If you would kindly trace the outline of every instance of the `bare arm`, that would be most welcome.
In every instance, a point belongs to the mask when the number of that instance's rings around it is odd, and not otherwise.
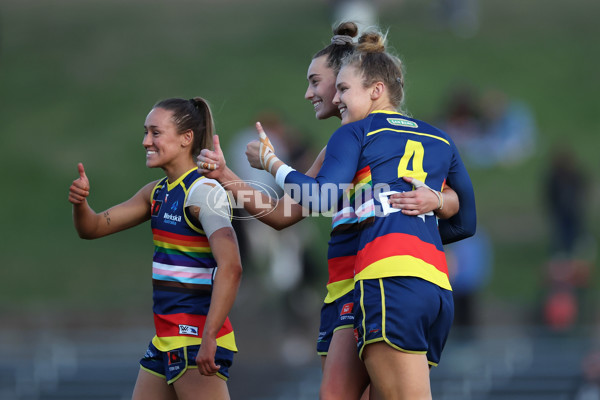
[[[204,149],[198,157],[198,163],[207,162],[218,166],[215,170],[198,169],[201,173],[210,178],[218,180],[236,198],[237,204],[241,202],[246,210],[262,222],[278,230],[291,226],[304,218],[305,210],[286,194],[279,199],[273,198],[247,184],[229,168],[226,165],[226,161],[219,144],[218,136],[214,135],[214,151]],[[315,178],[321,166],[325,152],[324,148],[306,174]],[[254,154],[258,152],[258,140],[248,143],[246,154],[251,165],[253,165]]]
[[[212,253],[217,262],[218,267],[214,280],[211,298],[211,304],[207,316],[202,336],[202,344],[196,359],[201,375],[214,375],[220,368],[214,361],[217,345],[217,335],[224,323],[235,301],[242,275],[242,268],[237,240],[234,230],[228,227],[224,227],[214,232],[209,238],[209,242]]]
[[[146,185],[128,200],[112,207],[100,213],[96,213],[89,205],[87,199],[90,187],[88,178],[85,173],[83,165],[80,163],[78,167],[80,177],[72,183],[69,190],[69,200],[73,205],[73,219],[75,228],[82,239],[94,239],[118,232],[137,225],[149,219],[150,217],[150,198],[151,192],[156,182],[152,182]]]

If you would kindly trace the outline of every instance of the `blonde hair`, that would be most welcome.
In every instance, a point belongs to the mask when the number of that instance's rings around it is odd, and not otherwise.
[[[404,100],[404,82],[403,63],[399,58],[386,50],[386,35],[376,31],[370,31],[362,34],[359,38],[354,52],[344,59],[343,66],[350,65],[356,68],[360,71],[363,78],[363,84],[366,88],[376,82],[383,82],[387,88],[389,95],[389,100],[395,108],[399,108],[402,104]]]

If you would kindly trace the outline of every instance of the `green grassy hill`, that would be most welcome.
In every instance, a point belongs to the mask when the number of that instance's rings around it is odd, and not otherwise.
[[[127,198],[148,181],[161,177],[161,171],[145,169],[142,145],[143,119],[156,99],[202,95],[211,102],[222,141],[227,143],[236,132],[252,124],[260,110],[276,108],[319,149],[339,122],[316,122],[310,105],[304,98],[306,68],[312,54],[328,42],[331,30],[327,2],[318,0],[202,1],[193,2],[36,0],[32,1],[5,0],[0,6],[0,116],[4,183],[0,203],[2,207],[3,288],[0,292],[0,311],[93,308],[99,310],[146,306],[150,296],[149,276],[152,248],[151,235],[147,226],[88,243],[78,238],[72,226],[68,187],[77,176],[76,164],[83,161],[92,186],[91,205],[99,211]],[[586,220],[593,234],[598,238],[600,121],[598,105],[600,54],[597,49],[599,2],[572,0],[567,7],[559,0],[490,0],[480,2],[480,27],[476,35],[464,38],[436,25],[430,9],[433,2],[410,0],[381,3],[380,24],[389,29],[389,41],[406,63],[407,107],[413,116],[427,120],[437,117],[448,86],[466,79],[478,88],[498,88],[530,105],[536,117],[539,133],[536,153],[522,164],[484,169],[469,166],[477,195],[480,224],[490,233],[494,244],[494,275],[486,293],[491,299],[533,306],[540,293],[542,268],[548,257],[549,228],[542,193],[542,177],[548,165],[550,149],[556,144],[571,146],[590,175],[593,188]],[[315,239],[315,258],[325,260],[328,221],[323,218],[301,222],[320,226],[321,236]]]

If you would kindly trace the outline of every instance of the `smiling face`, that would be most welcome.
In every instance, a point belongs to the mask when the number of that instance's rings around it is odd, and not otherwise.
[[[193,136],[190,130],[183,134],[178,134],[176,126],[172,119],[173,112],[160,108],[153,108],[146,118],[144,126],[145,133],[144,134],[143,145],[146,150],[146,166],[150,168],[162,168],[166,170],[171,166],[177,164],[183,155],[187,155],[190,151],[188,146]]]
[[[374,109],[373,86],[365,87],[363,84],[363,79],[362,75],[358,69],[350,64],[341,68],[337,78],[336,85],[337,91],[332,102],[339,108],[342,120],[342,125],[363,119]]]
[[[320,120],[326,119],[334,116],[339,118],[340,116],[338,109],[332,102],[336,92],[335,86],[336,78],[334,70],[327,66],[327,56],[323,55],[312,60],[307,73],[308,87],[304,97],[313,104],[316,118]]]

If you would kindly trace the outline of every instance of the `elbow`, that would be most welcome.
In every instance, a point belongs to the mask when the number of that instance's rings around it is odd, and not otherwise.
[[[88,232],[80,231],[78,231],[78,234],[79,238],[86,240],[91,240],[96,238],[95,236]]]
[[[243,274],[243,268],[241,262],[236,262],[231,265],[229,269],[230,275],[229,277],[232,282],[237,282],[238,286],[241,281]]]

